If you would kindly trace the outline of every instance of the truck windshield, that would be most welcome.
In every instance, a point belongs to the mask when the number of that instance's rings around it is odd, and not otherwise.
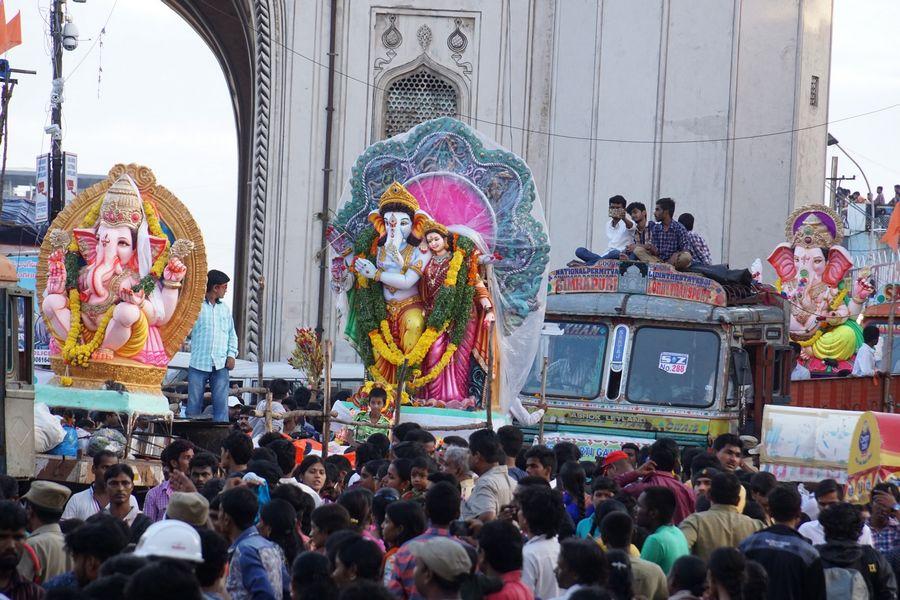
[[[718,368],[720,341],[718,335],[713,331],[650,327],[642,327],[637,330],[632,347],[626,394],[628,400],[633,403],[695,407],[708,407],[714,403]]]
[[[546,393],[550,396],[594,399],[600,394],[602,368],[608,335],[608,327],[603,324],[569,323],[556,323],[547,321],[544,325],[539,351],[528,377],[522,393],[529,395],[539,394],[541,390],[541,376],[543,357],[548,357]]]

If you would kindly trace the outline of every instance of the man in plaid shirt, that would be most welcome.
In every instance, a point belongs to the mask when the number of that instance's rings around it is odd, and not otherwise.
[[[711,265],[711,253],[709,248],[703,237],[698,233],[693,230],[694,224],[694,216],[690,213],[681,213],[678,218],[678,222],[682,224],[687,231],[689,249],[693,260],[692,265]]]
[[[217,270],[210,270],[208,276],[206,296],[191,334],[191,354],[188,376],[188,392],[189,396],[186,414],[190,417],[200,415],[203,408],[203,398],[207,381],[210,387],[215,422],[228,422],[227,400],[229,385],[229,371],[234,368],[238,341],[230,308],[222,302],[230,280],[226,274]]]
[[[674,220],[675,201],[670,198],[662,198],[657,201],[654,215],[657,225],[652,231],[651,235],[653,244],[658,252],[659,260],[669,263],[679,270],[683,270],[691,266],[692,258],[688,242],[687,230],[678,222]]]

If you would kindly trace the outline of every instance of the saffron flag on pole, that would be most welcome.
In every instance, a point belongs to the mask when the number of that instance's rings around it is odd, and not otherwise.
[[[0,54],[4,53],[16,46],[22,44],[21,23],[20,12],[17,12],[13,19],[7,23],[5,13],[5,6],[3,0],[0,0]]]

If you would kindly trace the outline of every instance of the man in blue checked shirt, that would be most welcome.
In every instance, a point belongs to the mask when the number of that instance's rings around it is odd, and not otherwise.
[[[229,277],[223,272],[216,270],[209,270],[205,298],[191,334],[191,354],[188,377],[188,392],[189,396],[186,414],[190,417],[199,416],[203,408],[203,398],[207,381],[210,388],[212,398],[214,421],[227,423],[228,419],[227,399],[229,387],[229,371],[234,368],[238,341],[230,307],[221,301],[227,291]]]
[[[687,230],[682,224],[674,220],[675,202],[670,198],[661,198],[656,203],[654,214],[656,225],[651,232],[652,242],[658,252],[659,259],[672,265],[678,270],[685,270],[692,264],[692,258],[688,242]]]

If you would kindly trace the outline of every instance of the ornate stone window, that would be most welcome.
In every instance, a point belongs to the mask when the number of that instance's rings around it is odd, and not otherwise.
[[[406,131],[421,122],[444,116],[459,117],[459,91],[455,83],[423,64],[411,71],[393,79],[385,89],[383,99],[383,137],[387,138]]]

